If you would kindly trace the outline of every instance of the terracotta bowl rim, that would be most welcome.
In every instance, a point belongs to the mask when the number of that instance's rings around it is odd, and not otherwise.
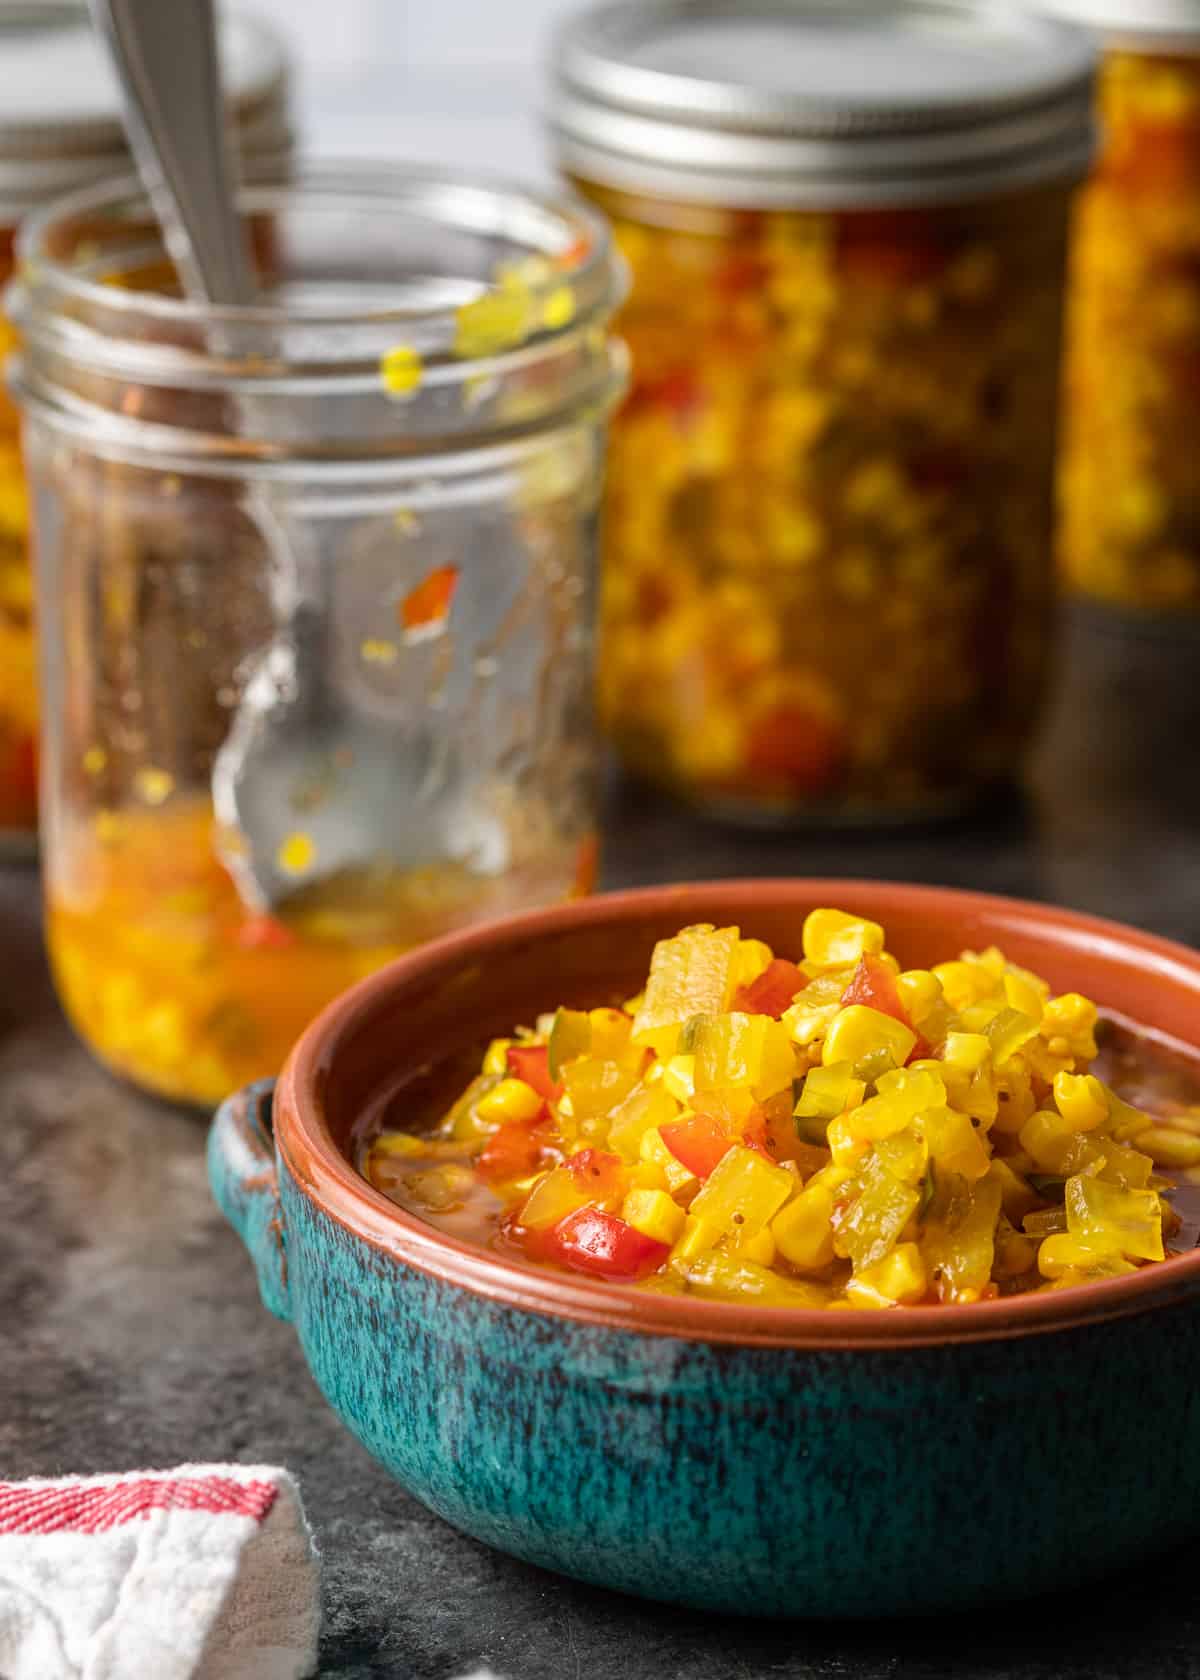
[[[390,1259],[506,1307],[604,1328],[729,1346],[830,1350],[926,1347],[1011,1338],[1068,1329],[1170,1305],[1200,1292],[1200,1249],[1131,1274],[1051,1293],[1034,1293],[966,1306],[906,1308],[877,1312],[746,1306],[652,1293],[543,1268],[469,1245],[406,1213],[362,1178],[337,1146],[324,1117],[319,1089],[332,1048],[363,1010],[388,992],[415,985],[494,952],[497,946],[625,920],[679,905],[682,921],[745,914],[748,898],[777,907],[847,901],[886,916],[886,903],[1005,918],[1034,934],[1052,933],[1064,948],[1104,948],[1110,958],[1200,987],[1200,952],[1109,920],[1032,901],[956,889],[856,878],[769,878],[686,883],[605,894],[503,918],[441,938],[397,959],[339,996],[311,1023],[293,1049],[278,1083],[274,1127],[279,1155],[303,1193],[337,1223]]]

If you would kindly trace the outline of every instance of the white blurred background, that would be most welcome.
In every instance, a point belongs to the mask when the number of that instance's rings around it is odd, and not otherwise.
[[[548,175],[539,129],[542,69],[549,29],[577,0],[235,0],[270,21],[288,43],[298,70],[298,101],[307,149],[325,155],[385,155],[534,176]]]

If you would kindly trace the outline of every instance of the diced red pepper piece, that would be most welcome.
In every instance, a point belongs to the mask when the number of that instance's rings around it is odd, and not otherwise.
[[[549,1102],[560,1100],[564,1089],[562,1083],[553,1081],[549,1072],[548,1045],[515,1044],[509,1046],[506,1053],[506,1059],[509,1072],[512,1076],[522,1080]]]
[[[668,1245],[648,1237],[615,1215],[589,1205],[569,1215],[555,1226],[548,1246],[553,1257],[571,1269],[610,1279],[634,1280],[648,1275],[659,1267],[670,1253]]]
[[[625,1167],[621,1157],[614,1153],[587,1148],[569,1157],[565,1163],[582,1188],[595,1200],[603,1201],[617,1194],[624,1184]]]
[[[900,999],[893,973],[881,959],[871,954],[865,954],[860,960],[849,985],[840,999],[843,1008],[856,1004],[872,1008],[899,1021],[912,1031],[916,1030]],[[916,1043],[908,1059],[912,1061],[927,1058],[930,1054],[930,1046],[918,1032]]]
[[[797,994],[806,988],[808,980],[798,966],[785,959],[777,958],[770,963],[765,971],[749,984],[738,988],[731,1006],[734,1011],[755,1014],[760,1013],[779,1018],[790,1006]]]
[[[845,743],[843,733],[834,721],[814,711],[791,705],[780,705],[761,717],[750,731],[745,750],[745,764],[748,771],[760,778],[781,783],[799,794],[817,794],[829,791],[839,778],[845,762]]]
[[[666,1123],[661,1128],[662,1139],[671,1154],[698,1178],[706,1180],[735,1141],[719,1121],[708,1115],[696,1114],[688,1118]]]
[[[872,1008],[897,1020],[910,1027],[911,1023],[899,997],[893,972],[879,957],[866,953],[861,957],[850,982],[840,999],[842,1007],[859,1005]]]
[[[399,607],[399,617],[402,628],[406,631],[420,630],[442,622],[449,616],[459,577],[459,568],[453,564],[435,568],[403,598]]]
[[[247,918],[239,926],[235,936],[237,945],[245,949],[255,950],[272,949],[284,949],[296,943],[296,936],[284,923],[266,913]]]
[[[542,1141],[535,1131],[536,1121],[529,1123],[510,1122],[500,1126],[487,1143],[476,1162],[476,1170],[487,1182],[496,1183],[528,1177],[542,1164]]]

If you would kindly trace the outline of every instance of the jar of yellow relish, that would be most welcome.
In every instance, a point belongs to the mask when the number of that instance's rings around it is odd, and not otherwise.
[[[633,390],[613,429],[605,519],[600,694],[603,717],[629,766],[703,807],[741,819],[888,820],[951,808],[1015,770],[1033,728],[1048,672],[1053,598],[1053,487],[1065,255],[1070,199],[1093,154],[1093,49],[1085,32],[1013,9],[951,0],[901,0],[886,9],[863,0],[708,0],[700,5],[628,0],[580,15],[557,40],[550,119],[561,169],[611,216],[634,283],[619,324],[633,355]]]
[[[1067,409],[1061,479],[1061,559],[1066,580],[1080,594],[1138,614],[1200,614],[1200,186],[1200,0],[1052,0],[1055,9],[1096,27],[1107,43],[1098,88],[1104,143],[1098,166],[1081,200],[1074,236],[1068,329]]]
[[[132,168],[121,122],[118,91],[83,4],[72,0],[0,0],[0,295],[13,276],[15,229],[25,216],[63,192]],[[28,502],[20,456],[17,412],[0,379],[0,856],[32,851],[37,827],[37,742],[38,712],[31,576],[28,553]],[[273,34],[241,15],[225,19],[221,33],[222,60],[236,138],[242,155],[260,164],[287,154],[291,145],[286,61]],[[14,327],[0,313],[0,369],[15,345]]]
[[[23,338],[13,382],[22,404],[34,518],[45,742],[41,808],[48,947],[61,999],[80,1034],[111,1068],[165,1097],[208,1105],[247,1080],[276,1073],[301,1029],[338,992],[417,943],[480,918],[588,891],[595,873],[598,746],[591,708],[595,541],[605,423],[623,384],[624,356],[606,331],[622,285],[604,220],[576,201],[401,169],[304,167],[278,177],[245,176],[243,218],[274,231],[257,255],[262,304],[220,312],[181,299],[141,193],[117,182],[60,200],[25,225],[13,311]]]

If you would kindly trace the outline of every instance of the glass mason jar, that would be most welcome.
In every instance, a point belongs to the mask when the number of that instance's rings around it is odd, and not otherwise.
[[[634,283],[619,324],[633,355],[633,389],[612,436],[605,533],[600,692],[603,718],[632,768],[706,807],[738,818],[872,820],[924,815],[956,804],[1017,769],[1039,710],[1049,663],[1053,596],[1052,525],[1061,321],[1069,199],[1092,154],[1092,50],[1082,32],[1010,11],[936,0],[892,6],[772,0],[684,9],[655,1],[603,7],[570,23],[558,41],[552,120],[562,169],[611,216]]]
[[[0,294],[12,278],[16,227],[23,217],[65,192],[131,168],[120,117],[118,93],[83,4],[70,0],[0,0]],[[0,382],[0,856],[32,851],[37,827],[37,695],[27,497],[19,449],[17,412]],[[225,18],[220,36],[234,134],[242,155],[257,162],[286,157],[291,147],[286,62],[276,37],[251,19]],[[15,330],[0,313],[0,367],[15,345]]]
[[[1067,409],[1061,481],[1061,557],[1065,578],[1077,593],[1126,609],[1167,614],[1200,614],[1200,149],[1200,0],[1055,0],[1055,4],[1106,31],[1109,43],[1100,76],[1100,107],[1104,145],[1097,169],[1081,200],[1074,238],[1068,331]]]
[[[165,256],[132,189],[103,188],[61,202],[27,226],[14,308],[25,345],[16,376],[34,506],[44,698],[43,845],[50,953],[62,999],[79,1032],[108,1065],[154,1092],[207,1105],[247,1079],[273,1073],[306,1021],[344,987],[415,943],[480,917],[588,890],[596,867],[591,632],[596,516],[606,417],[622,386],[624,359],[606,331],[622,279],[602,219],[570,202],[425,174],[356,168],[246,186],[242,209],[274,230],[260,261],[266,304],[254,310],[207,312],[162,289]]]

